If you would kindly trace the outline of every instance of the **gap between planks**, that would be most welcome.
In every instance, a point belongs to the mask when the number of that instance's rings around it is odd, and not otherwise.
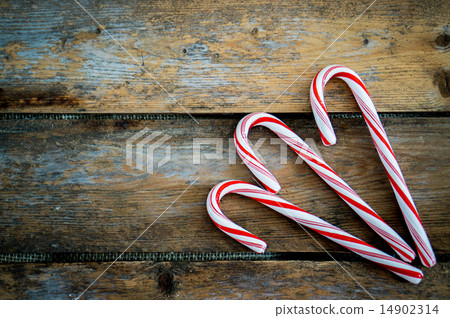
[[[132,114],[112,113],[0,113],[0,120],[188,120],[190,116],[181,114],[167,113],[152,114],[150,113]],[[379,118],[416,118],[425,117],[427,118],[450,117],[450,112],[378,112]],[[222,118],[237,119],[244,117],[248,113],[232,113],[228,114],[214,113],[208,114],[194,114],[197,119],[220,119]],[[342,112],[338,113],[329,113],[329,117],[333,119],[337,118],[341,119],[352,118],[363,118],[362,113],[350,112]],[[313,113],[270,113],[282,119],[294,116],[297,118],[313,118]]]
[[[324,252],[270,252],[261,254],[250,252],[126,252],[120,257],[121,252],[87,252],[85,253],[58,252],[54,253],[14,253],[0,254],[0,264],[29,263],[54,263],[99,262],[111,262],[116,260],[123,262],[149,261],[152,262],[194,262],[217,261],[294,261],[332,261],[330,255],[337,261],[356,262],[365,261],[363,258],[353,253],[345,252],[332,252],[328,254]],[[450,253],[436,254],[437,261],[440,263],[450,261]]]

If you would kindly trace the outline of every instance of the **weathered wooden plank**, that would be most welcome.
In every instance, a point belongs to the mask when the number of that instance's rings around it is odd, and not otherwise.
[[[334,262],[288,261],[227,261],[223,262],[164,262],[160,263],[142,262],[119,262],[114,264],[80,299],[320,299],[371,299],[371,295],[374,299],[448,299],[450,292],[448,284],[442,283],[448,281],[449,269],[448,263],[438,264],[435,268],[426,270],[424,280],[418,285],[414,285],[397,278],[391,273],[372,264],[356,262],[340,262],[342,266],[368,291],[369,295]],[[72,264],[14,264],[0,266],[0,299],[72,299],[80,295],[86,287],[105,270],[109,263],[74,263]]]
[[[60,120],[0,121],[0,246],[3,253],[24,252],[95,252],[122,251],[163,212],[162,216],[134,245],[129,251],[202,251],[246,251],[248,250],[218,230],[209,219],[205,207],[206,196],[213,185],[227,179],[239,179],[254,183],[248,170],[234,154],[237,164],[230,164],[229,142],[239,118],[213,119],[206,117],[200,120],[200,125],[192,125],[192,120],[187,117],[179,120],[118,121],[114,120]],[[436,253],[448,253],[449,215],[446,211],[449,189],[448,118],[384,118],[383,121]],[[338,145],[327,148],[321,145],[312,117],[299,118],[284,116],[285,122],[320,151],[325,160],[407,241],[411,241],[387,178],[362,118],[332,120],[338,136]],[[289,150],[286,164],[279,164],[279,145],[268,142],[276,136],[264,128],[256,128],[250,133],[253,141],[266,138],[260,152],[282,184],[281,196],[311,212],[387,251],[391,251],[328,186],[304,164],[295,164],[295,154]],[[230,218],[268,241],[268,251],[307,252],[324,252],[317,244],[293,222],[251,200],[230,195],[224,198],[222,207]],[[152,131],[166,134],[171,137],[158,149],[154,151],[155,169],[153,174],[125,165],[126,140],[146,127]],[[217,159],[206,159],[204,155],[216,153],[213,145],[203,145],[201,164],[193,164],[193,138],[218,138],[224,142],[224,150]],[[344,250],[319,236],[313,235],[327,250],[340,251]],[[171,160],[158,168],[156,163],[165,158],[169,146],[171,150]],[[175,199],[191,184],[190,188],[174,203]]]
[[[0,17],[0,112],[90,112],[151,113],[184,112],[184,108],[193,113],[220,113],[260,111],[266,109],[300,74],[304,73],[290,89],[270,108],[272,112],[310,112],[308,92],[311,80],[322,67],[332,64],[347,65],[359,73],[365,81],[379,111],[449,111],[448,67],[448,14],[450,7],[449,1],[378,1],[356,22],[314,63],[315,59],[367,8],[371,1],[354,1],[324,2],[320,0],[304,1],[228,1],[222,4],[215,1],[82,1],[83,5],[183,107],[173,101],[111,38],[106,32],[101,30],[75,2],[54,0],[37,3],[25,1],[1,1]],[[355,111],[357,106],[344,84],[332,81],[327,88],[327,100],[331,111]]]

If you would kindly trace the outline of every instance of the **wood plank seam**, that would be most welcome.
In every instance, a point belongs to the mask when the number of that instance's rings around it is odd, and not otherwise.
[[[160,209],[164,208],[175,188],[190,181],[193,175],[202,175],[202,184],[181,204],[157,224],[157,229],[144,238],[133,251],[245,251],[219,233],[207,217],[204,202],[208,191],[220,180],[239,178],[252,182],[247,169],[236,160],[236,164],[229,165],[230,147],[226,148],[237,121],[229,119],[205,120],[202,129],[187,129],[183,121],[135,121],[130,123],[113,121],[3,121],[1,129],[2,137],[1,211],[2,215],[2,249],[0,253],[115,251],[124,250],[122,244],[109,242],[108,237],[115,234],[127,241],[133,240],[141,227],[151,220]],[[433,245],[439,253],[448,252],[445,236],[448,216],[442,213],[442,207],[447,205],[445,178],[448,162],[445,149],[448,120],[440,118],[392,119],[382,120],[391,136],[395,136],[395,147],[410,182],[415,185],[415,193],[421,205],[420,212],[427,228],[433,233]],[[390,220],[397,230],[404,233],[405,228],[386,177],[362,119],[336,119],[337,133],[344,138],[341,144],[326,150],[322,147],[323,155],[337,171],[343,172],[347,181]],[[288,165],[279,165],[279,146],[266,144],[262,155],[270,162],[280,167],[277,176],[281,176],[285,190],[283,197],[299,204],[302,208],[316,212],[328,221],[334,222],[354,235],[360,235],[381,249],[385,248],[346,208],[326,186],[307,168],[294,163],[294,154],[290,154]],[[225,198],[225,208],[246,226],[270,241],[270,251],[283,252],[317,251],[299,227],[262,208],[259,204]],[[172,162],[161,168],[158,174],[150,176],[125,165],[125,139],[145,127],[173,135],[170,145],[174,154]],[[211,136],[224,138],[225,153],[220,160],[203,161],[201,165],[184,165],[192,159],[193,138]],[[292,117],[285,122],[306,137],[319,135],[311,120]],[[254,138],[266,138],[271,135],[262,129],[254,132]],[[323,240],[328,250],[337,251],[336,246]],[[243,216],[241,208],[246,208],[248,213]],[[411,147],[411,140],[417,141],[416,146]],[[259,221],[251,222],[253,214]],[[147,206],[150,199],[152,207]]]
[[[322,252],[269,252],[262,254],[251,252],[126,252],[119,258],[120,252],[57,252],[51,253],[4,253],[0,254],[0,264],[35,263],[66,263],[89,262],[108,262],[113,261],[118,258],[118,261],[125,262],[145,261],[158,262],[174,261],[175,262],[193,262],[216,261],[234,261],[238,260],[247,261],[291,261],[295,260],[310,261],[331,261],[329,254]],[[359,262],[364,260],[356,254],[347,252],[330,252],[334,259],[338,261]],[[439,262],[450,262],[450,253],[442,253],[436,255]]]
[[[123,114],[105,113],[101,114],[77,113],[0,113],[0,120],[185,120],[190,117],[180,114],[167,113],[151,114]],[[450,117],[450,112],[404,112],[400,113],[396,112],[379,113],[379,118],[417,118],[422,117],[433,118]],[[245,113],[234,113],[232,114],[199,114],[195,115],[200,119],[207,118],[227,118],[231,119],[235,118],[239,119],[247,114]],[[329,113],[329,117],[333,119],[344,119],[363,118],[361,113],[353,112],[347,113]],[[281,119],[293,116],[297,118],[313,118],[312,113],[271,113]]]
[[[184,112],[141,70],[144,66],[170,93],[193,113],[252,111],[260,110],[277,96],[302,72],[303,66],[311,63],[366,7],[364,3],[348,1],[324,4],[318,0],[306,3],[295,1],[262,3],[258,1],[229,1],[225,7],[212,1],[190,2],[156,2],[137,1],[126,4],[118,1],[99,1],[86,7],[143,65],[137,65],[81,10],[73,10],[73,2],[60,2],[52,0],[33,7],[22,1],[4,1],[0,18],[1,37],[0,44],[0,112],[126,112],[130,113],[167,111],[179,113]],[[436,111],[449,109],[448,68],[448,1],[426,0],[376,3],[326,54],[326,60],[311,68],[273,107],[274,112],[309,112],[308,87],[318,68],[332,64],[343,64],[359,72],[367,83],[379,111]],[[356,105],[341,83],[335,82],[326,88],[335,97],[331,111],[353,110]],[[324,33],[323,25],[332,26]]]

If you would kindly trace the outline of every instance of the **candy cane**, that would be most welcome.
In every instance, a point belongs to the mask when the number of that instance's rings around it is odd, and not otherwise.
[[[395,250],[402,259],[408,262],[415,258],[415,253],[407,243],[390,227],[381,218],[367,203],[363,201],[351,187],[341,179],[333,169],[318,155],[298,136],[280,120],[272,115],[265,113],[254,113],[246,116],[238,123],[235,133],[235,138],[236,150],[246,165],[252,172],[270,192],[275,193],[279,191],[280,186],[275,178],[261,162],[256,156],[251,147],[248,140],[248,131],[254,126],[261,125],[270,129],[286,142],[327,184],[331,186],[344,201],[379,235]]]
[[[303,210],[289,202],[277,196],[254,185],[245,182],[233,180],[229,180],[220,183],[213,187],[207,198],[207,209],[210,217],[216,226],[226,234],[258,253],[263,253],[268,245],[263,240],[229,220],[222,212],[220,206],[220,201],[223,196],[229,193],[236,193],[253,199],[291,219],[311,229],[359,255],[381,266],[407,280],[415,284],[419,283],[423,277],[423,273],[418,269],[410,265],[392,257],[370,245],[360,239],[325,221]]]
[[[322,140],[325,145],[332,145],[336,143],[336,137],[327,113],[324,101],[324,88],[327,82],[332,78],[336,77],[345,81],[349,86],[363,114],[381,161],[383,164],[407,225],[416,245],[420,259],[425,266],[430,267],[436,265],[436,259],[427,235],[421,221],[415,205],[391,146],[386,133],[380,120],[375,107],[360,77],[352,70],[343,66],[332,65],[324,68],[316,75],[311,85],[310,92],[311,103],[315,119],[321,135]]]

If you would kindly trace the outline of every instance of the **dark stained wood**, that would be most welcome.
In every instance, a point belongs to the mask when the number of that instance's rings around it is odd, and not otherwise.
[[[97,252],[122,251],[163,212],[168,209],[158,220],[132,247],[129,251],[184,252],[248,251],[247,249],[218,230],[209,219],[205,206],[206,195],[217,182],[229,179],[238,179],[255,183],[244,164],[229,164],[228,140],[232,135],[239,118],[223,119],[202,118],[199,125],[193,125],[190,118],[175,120],[120,121],[110,120],[62,120],[0,121],[0,244],[2,253],[51,252]],[[449,118],[383,118],[383,122],[436,253],[448,253],[449,217],[446,208],[449,204],[449,157]],[[302,137],[318,149],[326,161],[401,235],[412,244],[394,196],[363,119],[332,119],[338,138],[338,145],[327,148],[321,145],[315,125],[310,117],[283,116],[284,121]],[[288,152],[287,164],[279,164],[279,145],[268,142],[276,136],[266,129],[256,128],[251,133],[252,140],[267,138],[259,151],[282,184],[281,196],[378,247],[393,253],[344,202],[305,164],[294,164],[296,157],[292,151]],[[229,218],[268,241],[268,251],[289,252],[324,252],[298,225],[250,199],[230,195],[224,198],[222,206]],[[150,174],[125,165],[125,140],[145,127],[171,136],[162,149],[154,151],[155,162],[165,156],[165,147],[171,146],[172,160]],[[207,159],[202,155],[214,152],[214,146],[202,146],[201,164],[192,164],[193,138],[220,138],[224,140],[223,158]],[[314,233],[314,237],[329,251],[339,251],[343,249]],[[190,188],[174,203],[172,202],[191,184]]]
[[[448,299],[450,292],[449,285],[441,282],[448,280],[449,270],[448,262],[439,264],[433,269],[425,270],[425,279],[418,285],[414,285],[397,278],[389,272],[373,264],[356,262],[339,262],[367,291],[370,296],[333,261],[318,262],[304,261],[227,261],[225,262],[185,262],[179,263],[163,262],[159,263],[143,262],[119,262],[114,264],[80,299],[318,299],[371,299],[371,296],[377,299]],[[70,264],[13,264],[0,266],[0,299],[72,299],[80,295],[106,268],[110,263],[74,263]]]
[[[310,112],[309,86],[314,76],[321,68],[331,64],[344,64],[360,74],[380,111],[449,111],[448,95],[448,17],[450,2],[437,0],[415,1],[378,1],[350,27],[372,1],[354,1],[324,2],[320,0],[306,1],[229,1],[225,3],[214,1],[105,1],[83,2],[87,9],[123,46],[137,61],[139,66],[73,1],[47,1],[31,4],[26,1],[1,1],[0,20],[0,112],[33,112],[182,113],[186,110],[193,113],[221,113],[263,111],[300,75],[305,72],[269,110],[273,112]],[[343,83],[334,80],[328,85],[326,98],[330,111],[357,111],[356,103]],[[153,81],[152,76],[182,105],[177,104]],[[348,29],[330,49],[321,55],[346,28]]]

